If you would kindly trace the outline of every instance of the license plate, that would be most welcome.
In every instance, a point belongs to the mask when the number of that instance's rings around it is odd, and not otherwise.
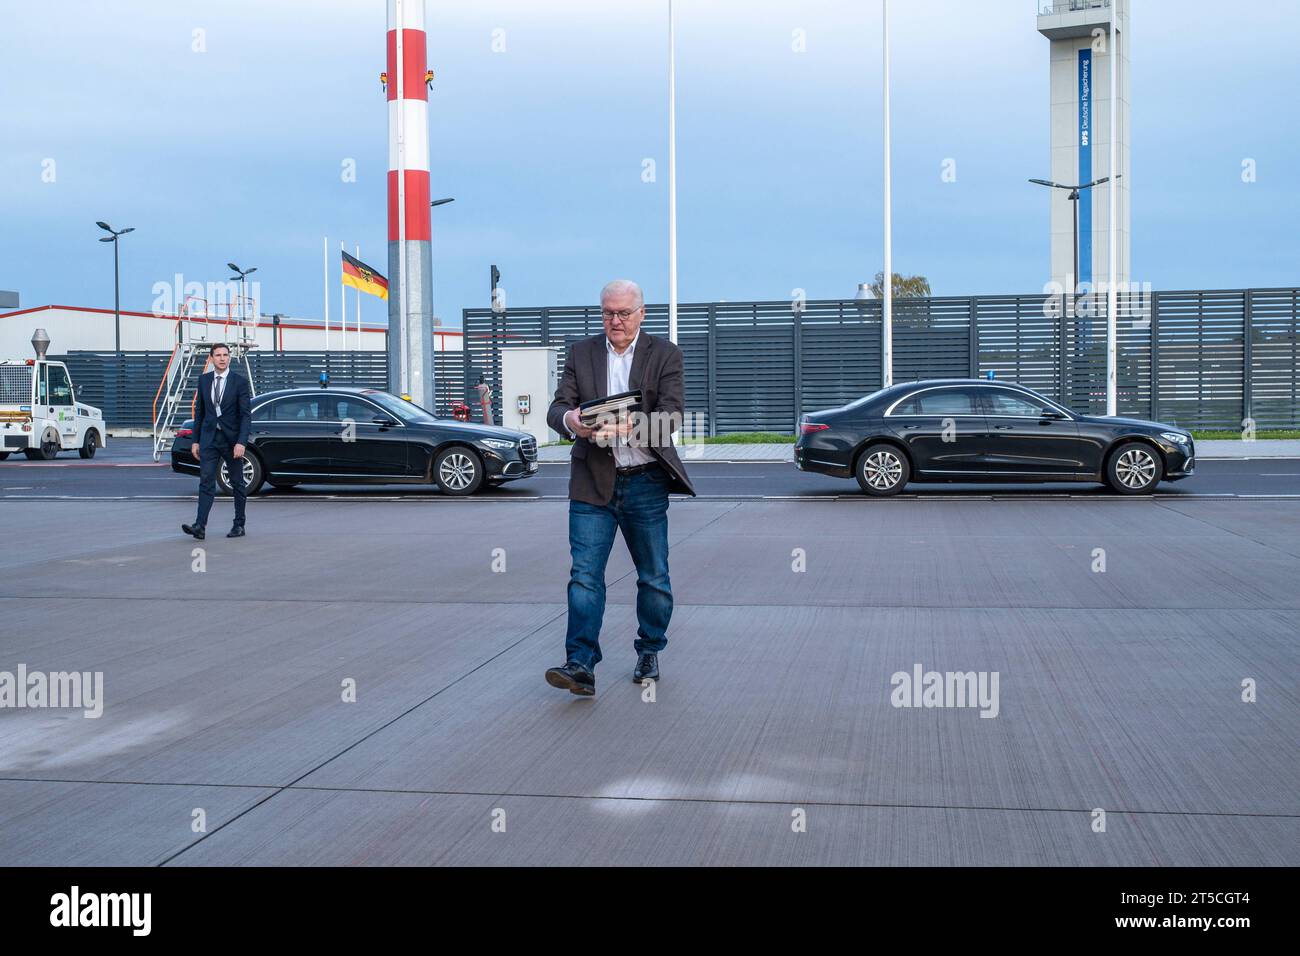
[[[528,472],[531,473],[536,471],[538,467],[537,462],[529,462],[528,465]]]

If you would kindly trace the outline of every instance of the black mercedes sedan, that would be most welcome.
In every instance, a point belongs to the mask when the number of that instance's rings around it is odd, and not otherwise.
[[[445,495],[462,496],[537,472],[537,445],[530,434],[500,427],[441,419],[413,403],[378,389],[332,387],[286,389],[257,395],[252,401],[252,425],[243,469],[247,494],[254,494],[265,482],[278,489],[317,483],[376,484],[401,483],[435,484]],[[171,453],[172,470],[197,476],[200,465],[191,453],[193,421],[186,421],[177,431]],[[225,463],[221,465],[217,482],[223,495],[231,492]]]
[[[803,415],[794,451],[796,468],[856,480],[866,495],[896,495],[910,482],[1101,482],[1123,495],[1149,494],[1161,480],[1176,480],[1193,475],[1195,452],[1191,433],[1181,428],[1147,421],[1076,414],[1028,388],[1010,382],[979,379],[951,379],[912,382],[890,386],[842,407]]]

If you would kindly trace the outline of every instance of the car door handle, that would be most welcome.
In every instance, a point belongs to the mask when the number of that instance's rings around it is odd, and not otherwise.
[[[908,424],[903,426],[903,430],[912,430],[918,428],[919,426],[915,424]]]
[[[1014,426],[1007,424],[1009,425],[994,425],[995,430],[1010,430],[1014,428]]]

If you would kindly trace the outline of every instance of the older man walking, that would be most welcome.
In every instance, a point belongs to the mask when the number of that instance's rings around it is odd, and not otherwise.
[[[606,600],[605,572],[616,531],[621,531],[637,571],[637,620],[635,681],[659,680],[658,654],[665,648],[673,604],[668,565],[668,493],[696,494],[671,440],[671,432],[680,426],[684,392],[682,351],[671,341],[640,331],[645,312],[641,288],[629,280],[613,280],[600,292],[604,333],[572,344],[567,351],[564,371],[546,419],[552,429],[575,440],[571,453],[569,536],[572,564],[567,594],[568,614],[565,664],[546,671],[547,683],[585,697],[595,694],[594,668],[602,658],[599,640]],[[577,407],[583,403],[639,388],[643,395],[637,421],[601,422],[593,429],[582,424]]]

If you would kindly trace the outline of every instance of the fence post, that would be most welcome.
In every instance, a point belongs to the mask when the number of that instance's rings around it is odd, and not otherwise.
[[[1252,398],[1253,384],[1252,311],[1252,290],[1246,289],[1243,294],[1243,362],[1242,389],[1242,419],[1253,419],[1253,402]]]
[[[796,303],[793,312],[792,335],[793,377],[794,387],[794,434],[798,434],[803,402],[802,389],[802,315],[803,311],[802,306]]]
[[[1160,414],[1159,351],[1159,329],[1158,312],[1159,294],[1153,291],[1151,295],[1149,307],[1150,315],[1150,369],[1151,420],[1159,421]]]
[[[716,310],[716,304],[710,303],[708,309],[707,362],[708,396],[708,434],[713,437],[717,434],[716,425],[717,405],[716,401],[717,385],[717,348],[716,337],[717,333]]]
[[[1073,410],[1068,354],[1069,328],[1067,324],[1066,298],[1063,294],[1060,309],[1060,319],[1058,333],[1058,368],[1059,386],[1058,399],[1065,408]],[[1073,291],[1070,295],[1071,312],[1075,312],[1074,320],[1077,324],[1077,298]]]
[[[470,386],[471,376],[471,353],[469,339],[469,325],[463,316],[462,323],[462,388],[460,396],[454,396],[451,403],[452,408],[458,403],[464,402]],[[452,414],[451,407],[448,413]]]
[[[980,373],[979,352],[979,339],[977,321],[978,309],[976,296],[971,296],[969,302],[969,330],[968,335],[969,365],[969,374],[971,378],[978,378]]]

